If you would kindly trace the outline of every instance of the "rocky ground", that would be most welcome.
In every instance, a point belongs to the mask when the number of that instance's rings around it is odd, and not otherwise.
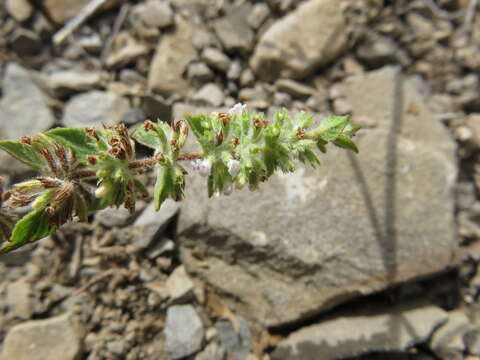
[[[156,214],[149,199],[139,205],[135,217],[120,208],[98,212],[89,224],[71,223],[49,238],[0,259],[0,339],[2,359],[128,359],[261,360],[398,359],[433,360],[480,359],[480,241],[480,93],[480,4],[475,0],[264,0],[148,0],[144,1],[54,0],[6,0],[0,4],[0,138],[13,139],[59,126],[80,127],[123,122],[132,130],[147,118],[170,121],[191,113],[227,108],[240,101],[257,110],[271,112],[280,107],[313,113],[318,120],[326,113],[349,114],[364,128],[357,137],[361,154],[353,157],[331,148],[319,169],[300,168],[295,174],[277,176],[257,192],[239,191],[229,196],[207,200],[202,179],[191,177],[185,203],[169,202]],[[12,183],[33,175],[28,169],[1,153],[0,172]],[[143,175],[152,184],[151,174]]]

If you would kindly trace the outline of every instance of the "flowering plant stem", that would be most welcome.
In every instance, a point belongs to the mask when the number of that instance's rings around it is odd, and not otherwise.
[[[4,191],[4,183],[0,182],[0,253],[5,253],[47,236],[75,217],[82,221],[87,221],[88,215],[95,211],[111,206],[122,206],[134,213],[136,198],[149,196],[147,188],[136,176],[149,169],[155,171],[154,201],[157,211],[168,197],[178,202],[183,199],[187,172],[182,163],[190,161],[194,170],[207,178],[208,195],[221,194],[230,194],[233,189],[247,186],[253,190],[277,171],[290,172],[295,171],[295,160],[317,166],[320,162],[313,148],[325,153],[328,142],[358,153],[357,147],[350,139],[360,128],[350,124],[347,116],[330,116],[323,120],[318,127],[311,129],[314,118],[302,112],[293,117],[285,110],[278,111],[271,122],[261,113],[250,113],[244,105],[238,104],[227,112],[185,116],[185,120],[176,120],[171,124],[147,121],[130,135],[124,125],[104,126],[100,129],[88,128],[58,128],[30,137],[23,137],[18,141],[0,140],[0,148],[40,173],[38,177],[13,185],[8,191]],[[137,159],[135,155],[135,144],[133,140],[152,149],[155,153],[151,158]],[[202,148],[202,152],[183,152],[190,130]],[[15,215],[17,207],[27,209],[28,213],[19,220]]]

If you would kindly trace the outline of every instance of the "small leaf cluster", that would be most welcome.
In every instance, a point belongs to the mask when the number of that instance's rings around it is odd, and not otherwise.
[[[235,188],[240,189],[246,186],[254,190],[277,171],[294,172],[296,160],[316,167],[320,162],[315,149],[325,153],[328,142],[355,152],[359,152],[351,138],[360,128],[349,123],[349,118],[345,116],[331,116],[322,121],[319,126],[313,128],[313,117],[302,112],[293,117],[285,110],[278,111],[269,122],[262,113],[251,113],[239,103],[227,112],[195,115],[185,115],[185,120],[175,120],[170,124],[160,121],[154,123],[148,120],[131,134],[124,125],[106,126],[99,128],[56,128],[31,137],[23,137],[17,141],[7,140],[0,141],[0,148],[38,172],[38,177],[13,185],[7,192],[0,178],[0,245],[0,253],[5,253],[50,235],[65,223],[75,218],[85,222],[93,212],[111,206],[123,206],[133,214],[137,198],[150,196],[147,187],[138,178],[138,174],[150,169],[155,172],[156,178],[153,194],[155,206],[158,211],[166,199],[183,200],[187,171],[184,162],[189,161],[193,169],[207,178],[208,197],[218,194],[228,194]],[[134,140],[153,150],[153,157],[141,159],[136,158]],[[189,132],[193,133],[201,148],[201,152],[185,152]],[[15,214],[22,210],[28,213],[19,220]]]

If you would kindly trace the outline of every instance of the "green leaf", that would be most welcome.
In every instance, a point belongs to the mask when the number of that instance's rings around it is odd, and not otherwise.
[[[310,163],[312,167],[316,167],[315,166],[320,164],[320,161],[314,152],[308,149],[301,154],[310,162]]]
[[[169,167],[159,166],[157,172],[157,176],[154,191],[154,196],[155,210],[158,211],[163,203],[169,196],[173,189],[173,185]]]
[[[356,153],[358,153],[359,152],[357,147],[353,141],[347,137],[342,135],[339,135],[333,143],[335,145],[342,148],[348,149]]]
[[[206,115],[185,115],[185,119],[186,119],[191,129],[201,146],[204,151],[208,150],[208,140],[205,136],[204,131],[205,133],[205,127],[201,124],[209,124],[209,117]]]
[[[326,153],[327,150],[326,147],[327,142],[324,140],[320,138],[319,138],[316,145],[317,145],[317,147],[322,153]]]
[[[0,254],[7,253],[24,245],[38,240],[44,238],[53,233],[57,229],[54,227],[49,225],[48,218],[44,208],[35,210],[23,217],[16,225],[13,230],[11,239],[7,244],[0,249]]]
[[[132,138],[133,138],[141,144],[150,148],[157,150],[161,149],[162,144],[158,135],[156,131],[149,130],[149,131],[145,130],[143,126],[141,126],[133,133]]]
[[[348,123],[343,130],[342,135],[348,136],[352,136],[355,135],[356,132],[361,129],[361,126],[355,125],[351,125],[353,124]]]
[[[0,141],[0,148],[5,151],[13,157],[22,162],[37,170],[41,171],[44,166],[44,161],[42,157],[29,145],[25,144],[15,141],[8,140]]]
[[[84,159],[89,155],[93,155],[99,151],[99,147],[96,143],[91,137],[86,134],[85,129],[81,128],[56,128],[43,133],[54,140],[59,142],[63,144],[67,147],[74,150],[79,158]],[[101,129],[96,131],[101,132]]]
[[[349,116],[330,116],[323,120],[319,128],[319,132],[322,139],[326,141],[332,141],[336,139],[340,135],[341,135],[345,127],[349,120]]]
[[[306,129],[310,127],[313,123],[313,118],[311,115],[307,115],[306,113],[302,111],[303,112],[298,113],[296,117],[296,121],[299,127],[303,129]]]

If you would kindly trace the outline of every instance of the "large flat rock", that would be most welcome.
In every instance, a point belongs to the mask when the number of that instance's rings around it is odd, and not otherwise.
[[[426,341],[437,328],[447,321],[448,316],[446,312],[439,308],[432,306],[424,306],[410,309],[392,309],[385,313],[344,316],[327,320],[301,329],[290,334],[288,338],[280,342],[271,356],[271,360],[330,360],[348,358],[358,355],[373,352],[402,352],[419,343]]]
[[[175,19],[176,26],[175,31],[162,37],[158,45],[154,56],[151,63],[148,80],[148,86],[150,90],[161,94],[167,96],[177,93],[185,96],[190,88],[189,82],[183,76],[187,66],[191,62],[196,59],[197,55],[192,41],[194,33],[202,30],[200,26],[192,23],[178,16]]]
[[[304,77],[316,69],[334,59],[340,52],[346,48],[348,38],[347,21],[345,14],[347,2],[336,0],[310,0],[303,3],[295,10],[272,25],[260,38],[251,61],[252,68],[261,78],[272,79],[282,77],[291,77],[300,78]]]
[[[440,123],[435,122],[411,80],[401,81],[397,69],[388,67],[351,79],[343,84],[343,91],[354,110],[353,119],[369,116],[378,126],[363,129],[356,138],[361,154],[353,155],[331,146],[318,169],[300,167],[295,173],[275,176],[257,192],[236,191],[229,197],[207,199],[204,179],[190,176],[179,222],[181,254],[188,270],[201,276],[216,287],[238,299],[237,309],[271,327],[279,326],[307,318],[352,298],[384,289],[395,284],[441,271],[450,266],[455,254],[454,224],[452,189],[455,181],[454,144]]]

